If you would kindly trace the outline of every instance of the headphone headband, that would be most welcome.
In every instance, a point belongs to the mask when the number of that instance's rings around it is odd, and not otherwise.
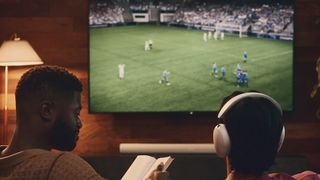
[[[224,105],[221,109],[218,114],[218,118],[221,118],[224,114],[226,112],[235,104],[241,100],[248,97],[255,97],[259,98],[259,97],[267,99],[271,102],[277,107],[281,114],[282,116],[282,109],[280,104],[275,100],[271,97],[267,95],[261,93],[253,92],[246,92],[248,93],[243,93],[232,98],[226,103]]]

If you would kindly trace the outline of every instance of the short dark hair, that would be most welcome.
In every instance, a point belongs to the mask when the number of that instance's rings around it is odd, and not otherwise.
[[[32,98],[36,96],[41,98],[46,97],[51,95],[49,94],[56,91],[67,92],[73,92],[75,91],[82,92],[82,84],[80,80],[76,76],[71,73],[65,68],[57,66],[51,66],[44,65],[40,66],[36,66],[32,68],[22,75],[17,85],[15,93],[17,105],[20,101],[24,101],[29,98]]]
[[[265,171],[267,171],[272,165],[276,156],[283,125],[282,115],[278,108],[270,101],[264,98],[258,98],[248,97],[243,99],[230,108],[227,113],[223,117],[223,121],[230,137],[231,145],[231,149],[229,155],[231,165],[234,170],[241,173],[250,173],[260,175]],[[238,91],[233,93],[231,96],[226,98],[223,104],[233,97],[242,93]]]

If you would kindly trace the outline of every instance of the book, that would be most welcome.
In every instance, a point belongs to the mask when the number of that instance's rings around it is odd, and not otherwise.
[[[148,178],[154,170],[156,170],[158,166],[159,166],[162,162],[164,166],[162,171],[166,171],[166,170],[170,165],[174,159],[169,156],[160,158],[157,159],[151,156],[145,155],[138,155],[133,162],[129,168],[121,179],[122,180],[144,180]]]

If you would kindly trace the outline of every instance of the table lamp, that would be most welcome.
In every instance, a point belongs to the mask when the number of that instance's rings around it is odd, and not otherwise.
[[[4,109],[3,134],[3,143],[6,143],[7,139],[7,135],[8,115],[7,113],[8,109],[8,66],[17,66],[34,65],[43,64],[42,60],[40,58],[29,43],[25,40],[21,40],[17,35],[16,33],[12,36],[11,40],[4,41],[1,46],[0,49],[0,66],[4,66],[5,68],[5,96]]]

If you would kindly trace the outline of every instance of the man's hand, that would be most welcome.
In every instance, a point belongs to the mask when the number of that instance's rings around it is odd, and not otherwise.
[[[157,168],[157,169],[152,172],[151,175],[145,180],[169,180],[169,173],[167,171],[163,171],[164,165],[162,162]]]

